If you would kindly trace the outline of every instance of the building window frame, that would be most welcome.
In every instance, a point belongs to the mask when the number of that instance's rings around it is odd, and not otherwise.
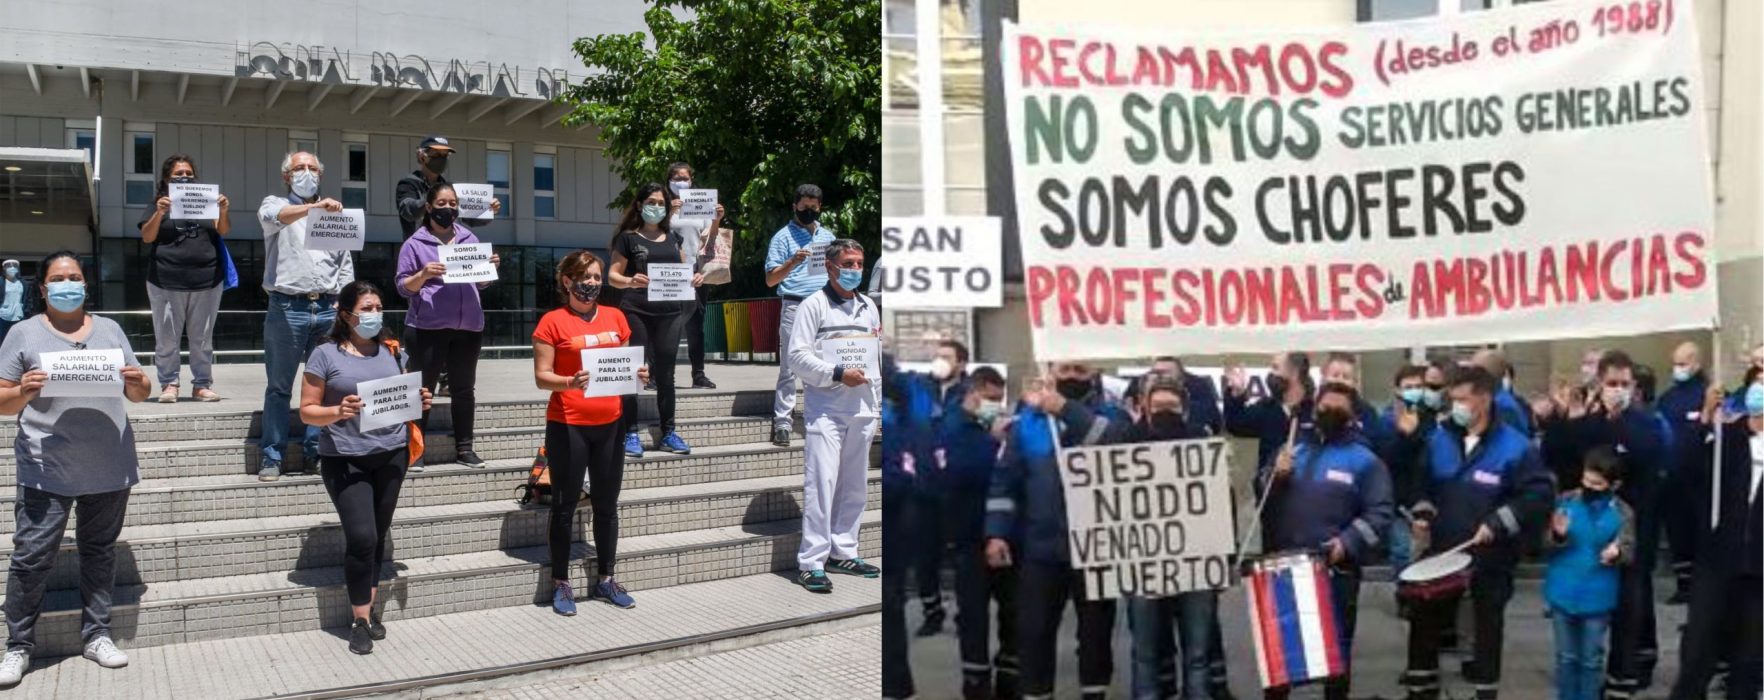
[[[318,132],[310,130],[289,130],[288,153],[303,152],[311,153],[317,158],[319,141]]]
[[[513,169],[512,150],[509,144],[497,143],[488,143],[486,147],[486,161],[485,182],[492,185],[495,198],[501,202],[500,210],[493,216],[498,219],[512,218],[513,211],[511,190]],[[503,172],[508,179],[498,180],[491,179],[492,163],[501,160]]]
[[[137,125],[129,124],[125,126],[124,141],[126,145],[124,174],[125,206],[149,206],[153,204],[156,191],[156,169],[157,151],[156,128],[150,124]],[[140,146],[144,138],[149,153],[143,164],[140,152]],[[145,183],[144,189],[137,183]]]
[[[87,157],[96,177],[97,129],[87,120],[70,120],[66,121],[65,131],[66,139],[66,147],[72,149],[83,149],[87,151]],[[80,144],[81,137],[89,138],[90,146],[84,146]]]
[[[533,166],[534,190],[534,218],[542,220],[556,220],[556,195],[557,187],[556,180],[557,172],[555,147],[547,146],[534,146]],[[543,189],[539,188],[544,181],[541,176],[542,162],[547,164],[542,168],[550,171],[550,187]]]
[[[345,207],[366,209],[371,197],[371,179],[369,151],[369,138],[364,134],[345,134],[343,139],[344,143],[344,154],[342,186],[342,201]],[[360,154],[361,168],[358,174],[354,168],[356,154]]]

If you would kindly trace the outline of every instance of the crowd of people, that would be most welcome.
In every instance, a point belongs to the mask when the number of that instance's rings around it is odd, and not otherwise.
[[[459,196],[445,175],[453,147],[438,135],[421,141],[418,170],[398,183],[395,202],[405,237],[392,280],[357,279],[354,253],[308,248],[308,213],[341,211],[342,203],[318,193],[326,168],[312,152],[290,152],[281,162],[283,191],[266,195],[257,210],[265,247],[264,393],[258,480],[316,468],[340,518],[345,545],[342,565],[350,611],[349,650],[364,655],[387,635],[379,592],[388,535],[406,474],[449,461],[474,469],[487,466],[473,448],[476,373],[486,323],[480,291],[493,282],[448,283],[440,246],[480,242],[460,214]],[[5,260],[0,315],[0,415],[19,415],[16,526],[4,607],[9,643],[0,664],[0,687],[17,684],[28,668],[45,589],[71,515],[77,514],[84,656],[112,669],[129,661],[111,637],[110,614],[116,551],[131,489],[141,479],[125,402],[145,402],[153,386],[118,323],[87,311],[88,274],[75,254],[61,251],[42,260],[34,280],[22,279],[17,261]],[[675,365],[682,336],[689,342],[694,388],[716,388],[703,371],[703,301],[650,301],[648,266],[667,262],[693,265],[692,286],[701,287],[718,239],[729,240],[720,203],[709,221],[676,217],[694,170],[679,162],[668,168],[668,183],[641,184],[620,219],[606,253],[579,249],[565,256],[554,271],[560,305],[543,315],[532,332],[534,384],[549,393],[543,443],[552,482],[548,533],[553,611],[575,616],[577,596],[570,583],[571,526],[586,491],[591,502],[596,579],[589,597],[628,609],[636,602],[617,578],[618,500],[626,460],[642,458],[636,395],[588,397],[582,349],[641,346],[646,359],[637,377],[657,394],[661,437],[654,449],[685,455],[692,449],[675,429]],[[859,292],[865,269],[863,247],[818,223],[823,192],[807,183],[795,191],[792,220],[772,238],[764,273],[784,303],[774,443],[790,446],[797,378],[805,385],[805,489],[799,583],[812,592],[831,591],[827,571],[876,578],[881,571],[858,556],[858,539],[871,445],[879,428],[880,383],[860,368],[828,362],[817,350],[821,340],[849,337],[880,339],[877,304]],[[168,185],[198,181],[195,161],[181,153],[165,159],[158,183],[159,198],[139,224],[150,250],[148,274],[160,402],[179,400],[180,343],[188,339],[194,399],[214,402],[212,333],[221,293],[236,275],[227,252],[228,201],[214,220],[172,219]],[[120,350],[123,391],[104,397],[47,396],[43,354],[69,350]],[[420,372],[421,418],[363,431],[363,383]],[[449,396],[454,455],[425,454],[423,436],[435,396]],[[298,412],[304,461],[284,457],[296,375],[301,376]],[[386,295],[378,282],[386,282],[408,306],[401,339],[386,326]],[[26,317],[32,293],[47,301],[40,313]],[[824,254],[825,265],[809,265],[810,254]]]
[[[952,564],[964,698],[1047,698],[1055,690],[1056,640],[1069,600],[1076,620],[1078,686],[1084,698],[1105,698],[1112,680],[1117,602],[1124,604],[1131,631],[1131,696],[1215,700],[1230,698],[1216,590],[1192,590],[1167,598],[1089,596],[1069,560],[1063,484],[1057,461],[1060,448],[1228,435],[1255,441],[1254,485],[1262,554],[1305,552],[1327,570],[1336,639],[1344,662],[1351,659],[1360,588],[1368,564],[1388,563],[1394,573],[1461,549],[1471,557],[1462,590],[1435,586],[1428,595],[1398,595],[1398,615],[1407,622],[1407,663],[1400,682],[1413,700],[1444,698],[1439,652],[1460,645],[1459,608],[1469,605],[1469,657],[1461,672],[1479,700],[1500,694],[1506,618],[1521,561],[1544,565],[1543,597],[1554,628],[1558,698],[1624,700],[1653,685],[1659,647],[1653,585],[1665,531],[1675,588],[1671,603],[1690,605],[1671,699],[1703,698],[1715,674],[1725,672],[1728,697],[1756,697],[1760,691],[1764,523],[1764,345],[1752,350],[1742,383],[1732,388],[1713,385],[1693,342],[1674,349],[1668,386],[1622,350],[1589,350],[1578,378],[1525,401],[1512,387],[1514,368],[1497,349],[1401,367],[1392,377],[1393,402],[1381,411],[1363,398],[1354,355],[1330,353],[1314,376],[1309,353],[1273,355],[1263,393],[1240,366],[1227,368],[1219,384],[1186,370],[1179,358],[1163,357],[1124,391],[1114,391],[1092,364],[1056,363],[1026,384],[1013,409],[1006,406],[1005,379],[989,367],[970,371],[967,347],[944,341],[927,373],[905,371],[884,358],[884,557],[913,566],[917,574],[884,581],[884,697],[914,696],[907,639],[938,634],[947,620],[938,578]],[[1321,681],[1325,698],[1347,698],[1353,674],[1349,671]],[[909,582],[916,585],[924,615],[917,631],[906,629]],[[1263,697],[1284,699],[1292,687],[1276,684]],[[1712,478],[1720,481],[1720,503],[1711,502]]]

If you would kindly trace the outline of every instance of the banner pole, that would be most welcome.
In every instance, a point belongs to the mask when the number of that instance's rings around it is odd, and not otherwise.
[[[1714,330],[1711,351],[1713,360],[1711,368],[1711,381],[1719,396],[1714,413],[1711,417],[1714,422],[1711,466],[1709,470],[1711,489],[1710,527],[1712,531],[1718,527],[1721,504],[1720,500],[1721,486],[1721,463],[1723,444],[1723,414],[1726,401],[1725,388],[1721,369],[1724,359],[1721,328],[1717,325]]]

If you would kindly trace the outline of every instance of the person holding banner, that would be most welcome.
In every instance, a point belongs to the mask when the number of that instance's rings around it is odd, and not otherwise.
[[[450,185],[440,184],[427,191],[423,224],[401,246],[396,274],[398,293],[409,302],[404,338],[414,371],[422,371],[424,388],[434,390],[443,373],[447,374],[456,462],[476,469],[487,465],[473,450],[476,369],[483,342],[484,318],[480,291],[492,282],[446,283],[449,267],[441,258],[446,246],[474,244],[481,242],[472,231],[458,221],[458,198]],[[489,264],[492,268],[500,264],[499,255],[491,254]],[[429,412],[425,410],[421,425],[427,429]],[[423,471],[421,462],[412,466],[412,471]]]
[[[382,402],[419,400],[424,412],[431,406],[431,390],[419,387],[414,397],[406,393],[376,397],[361,387],[377,380],[397,378],[406,373],[405,356],[383,332],[383,309],[380,290],[369,281],[353,281],[338,294],[338,312],[326,343],[316,348],[306,362],[299,415],[304,424],[320,427],[320,474],[339,516],[345,540],[344,572],[352,619],[348,648],[355,654],[371,654],[375,642],[387,636],[379,611],[375,609],[386,542],[409,460],[407,423],[403,420],[365,430],[364,411],[382,408]]]
[[[0,688],[18,684],[30,663],[41,605],[70,517],[75,515],[81,586],[83,656],[109,669],[125,666],[129,659],[111,640],[111,611],[116,561],[115,542],[122,528],[132,487],[140,480],[134,436],[123,401],[139,403],[147,399],[152,386],[137,362],[126,335],[114,321],[85,312],[87,280],[74,253],[62,250],[48,256],[38,269],[39,287],[49,306],[44,313],[15,326],[0,343],[0,415],[19,416],[14,448],[17,459],[16,521],[4,609],[8,632],[7,650],[0,662]],[[56,364],[76,366],[78,377],[51,376]],[[106,357],[61,363],[68,352]]]
[[[1466,669],[1466,676],[1475,686],[1476,700],[1493,700],[1498,697],[1504,636],[1504,610],[1513,593],[1513,576],[1523,544],[1523,533],[1540,525],[1554,502],[1553,481],[1527,437],[1497,417],[1494,399],[1500,381],[1481,366],[1461,367],[1450,380],[1450,419],[1424,438],[1418,433],[1407,442],[1418,454],[1420,470],[1427,478],[1418,499],[1408,505],[1415,519],[1412,535],[1427,556],[1468,544],[1474,565],[1468,586],[1473,606],[1474,642],[1473,661]],[[1412,602],[1407,664],[1403,678],[1410,700],[1436,700],[1440,697],[1439,654],[1442,633],[1463,594]]]
[[[705,265],[714,257],[716,239],[720,232],[724,213],[723,205],[719,202],[715,205],[715,215],[711,219],[683,217],[679,213],[684,202],[682,192],[693,188],[694,170],[686,162],[674,162],[668,168],[670,231],[680,238],[682,252],[695,273],[702,273]],[[687,343],[689,360],[692,370],[692,389],[714,389],[718,387],[705,374],[704,329],[705,300],[701,294],[690,307],[683,330]]]
[[[641,186],[625,211],[610,246],[612,255],[607,277],[613,286],[627,290],[621,297],[621,309],[631,321],[635,344],[644,346],[657,396],[660,438],[654,449],[680,455],[691,454],[691,448],[676,431],[676,398],[675,373],[679,346],[690,306],[697,303],[697,288],[702,284],[703,274],[692,272],[693,301],[651,299],[657,294],[648,273],[653,265],[678,265],[687,263],[681,238],[671,230],[666,187],[657,182]],[[636,396],[625,398],[628,423],[623,447],[627,458],[642,458],[643,448],[637,429]]]
[[[620,396],[586,396],[593,372],[583,366],[583,350],[630,346],[634,328],[621,310],[599,303],[606,265],[589,250],[569,252],[556,268],[556,284],[565,305],[542,316],[533,334],[535,384],[552,393],[547,407],[545,446],[553,486],[548,534],[554,613],[571,617],[577,613],[569,570],[572,528],[585,484],[590,488],[593,539],[598,578],[590,596],[624,609],[636,604],[625,588],[614,579],[618,536],[617,510],[625,460],[621,445],[623,410],[633,410]],[[649,368],[638,367],[638,380],[649,379]]]
[[[957,625],[963,668],[963,698],[1015,697],[1018,692],[1016,577],[1013,569],[988,569],[984,555],[984,529],[987,495],[1003,438],[1007,434],[1013,419],[1004,411],[1005,379],[995,368],[981,367],[970,376],[967,389],[957,406],[945,409],[938,426],[937,447],[944,479],[944,511],[947,517],[947,540],[953,544],[956,579]],[[991,635],[988,615],[994,600],[998,603],[997,621],[998,653],[988,657]],[[919,575],[922,595],[924,574]]]
[[[822,210],[822,190],[814,184],[802,184],[796,190],[792,205],[793,218],[773,235],[768,245],[765,264],[766,285],[776,288],[781,301],[779,334],[781,348],[785,345],[794,326],[794,318],[800,303],[829,283],[825,267],[811,260],[817,251],[825,256],[825,249],[835,238],[834,231],[818,223]],[[788,446],[791,439],[792,416],[797,394],[796,380],[789,362],[780,361],[774,405],[772,443],[778,446]]]
[[[161,391],[160,403],[175,403],[178,396],[181,340],[188,337],[194,398],[206,403],[222,399],[213,389],[213,328],[227,278],[223,237],[230,231],[229,200],[224,194],[218,196],[218,217],[211,220],[176,218],[169,186],[196,183],[197,175],[193,160],[185,154],[174,154],[162,163],[155,206],[146,210],[138,226],[144,243],[151,245],[147,273],[147,288],[152,314],[155,339],[155,359]]]
[[[1273,355],[1267,381],[1267,398],[1250,403],[1248,375],[1240,366],[1230,366],[1225,371],[1224,424],[1227,432],[1234,437],[1257,439],[1258,443],[1257,464],[1254,483],[1258,491],[1262,490],[1274,461],[1284,446],[1293,421],[1297,421],[1299,438],[1309,440],[1314,433],[1314,406],[1315,384],[1310,372],[1310,358],[1306,353],[1287,352]],[[1261,524],[1265,531],[1269,523],[1265,513]]]

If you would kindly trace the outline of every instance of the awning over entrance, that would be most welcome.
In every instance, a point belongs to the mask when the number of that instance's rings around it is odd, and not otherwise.
[[[86,229],[95,219],[95,199],[91,168],[84,150],[10,147],[0,147],[0,229],[18,230],[23,227],[54,226],[76,226]]]

